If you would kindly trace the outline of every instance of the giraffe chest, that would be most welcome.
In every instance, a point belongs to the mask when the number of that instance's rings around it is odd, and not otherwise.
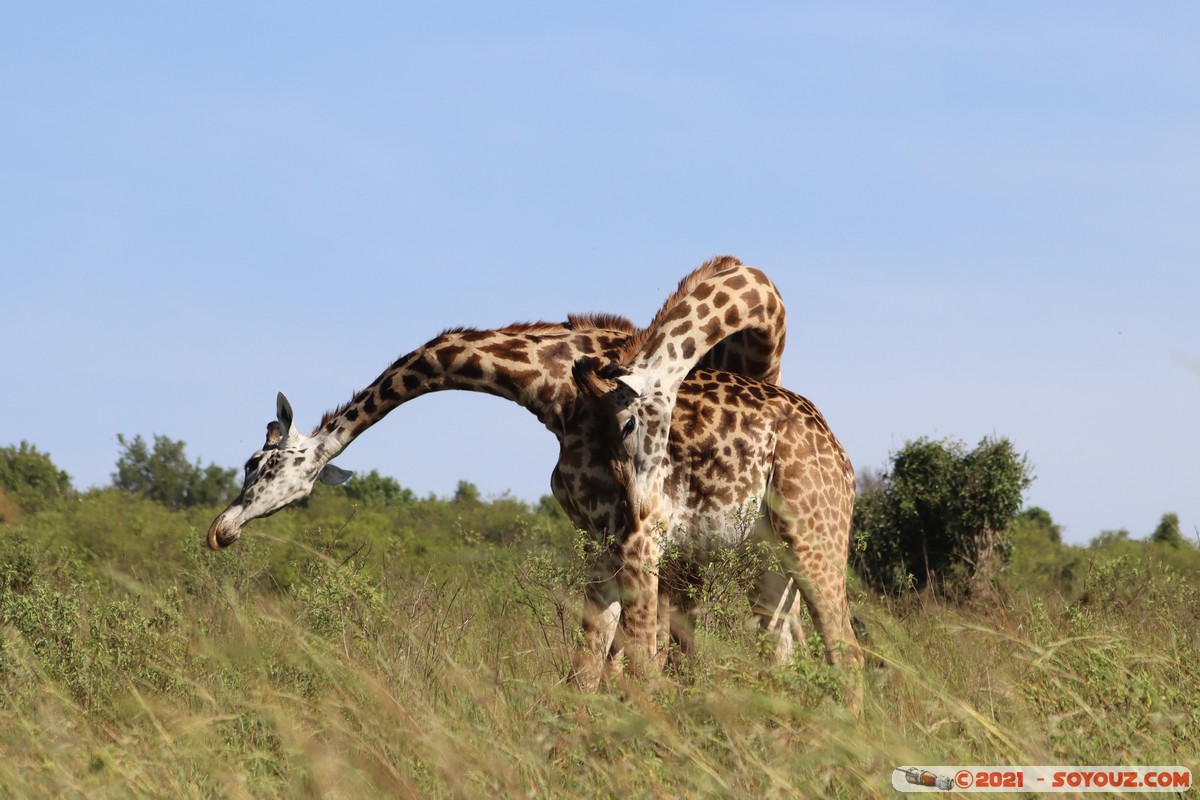
[[[744,540],[764,498],[772,467],[777,428],[770,413],[723,408],[691,393],[681,393],[669,445],[670,456],[664,482],[664,513],[669,521],[666,534],[672,540],[712,541],[714,545],[727,546]]]
[[[667,541],[697,543],[706,542],[718,547],[727,547],[745,540],[762,505],[769,481],[769,471],[765,466],[742,473],[734,473],[722,468],[721,459],[711,461],[681,465],[668,478],[665,485],[663,513],[667,521],[664,532]]]

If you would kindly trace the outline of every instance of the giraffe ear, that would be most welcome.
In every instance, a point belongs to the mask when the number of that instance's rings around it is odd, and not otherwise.
[[[601,369],[598,359],[591,357],[581,357],[572,366],[572,376],[578,386],[592,396],[598,398],[603,398],[615,387],[615,383],[610,379],[601,376]]]
[[[289,430],[292,426],[293,422],[293,412],[289,402],[285,395],[281,391],[277,395],[277,418],[281,428],[285,431]]]
[[[645,376],[639,373],[633,373],[619,376],[615,379],[635,393],[635,395],[642,396],[646,387],[646,380]]]
[[[329,485],[337,485],[345,482],[354,474],[350,471],[342,469],[331,464],[327,464],[321,471],[318,477],[321,483]]]
[[[293,412],[289,402],[283,392],[277,393],[277,420],[279,424],[281,432],[281,438],[278,445],[280,449],[286,448],[288,439],[295,435],[296,431],[294,424]]]

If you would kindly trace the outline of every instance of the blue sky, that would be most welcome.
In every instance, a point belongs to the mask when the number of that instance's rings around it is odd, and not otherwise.
[[[0,444],[30,440],[84,487],[109,483],[121,433],[183,438],[192,457],[238,466],[258,443],[282,388],[306,428],[399,356],[451,325],[492,326],[600,309],[646,322],[679,278],[713,254],[732,253],[772,275],[789,307],[784,384],[818,403],[858,467],[882,467],[911,438],[1009,436],[1037,472],[1026,500],[1048,509],[1075,543],[1121,526],[1141,537],[1174,510],[1190,535],[1200,520],[1200,6],[1186,3],[752,3],[578,4],[9,4],[0,21],[0,262],[4,356]],[[443,392],[404,406],[345,451],[340,466],[387,473],[420,493],[450,494],[459,479],[533,500],[547,491],[556,443],[524,410],[493,397]]]

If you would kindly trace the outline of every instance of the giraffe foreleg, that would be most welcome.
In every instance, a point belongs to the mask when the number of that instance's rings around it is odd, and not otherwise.
[[[659,667],[658,654],[659,627],[658,614],[660,604],[658,565],[659,548],[656,536],[646,534],[639,530],[632,533],[621,547],[621,564],[617,577],[622,607],[621,627],[625,638],[625,657],[633,675],[647,677],[657,672]]]

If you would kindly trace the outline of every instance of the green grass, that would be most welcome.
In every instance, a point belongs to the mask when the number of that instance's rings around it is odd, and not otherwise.
[[[868,628],[865,707],[860,718],[849,716],[836,700],[838,682],[821,660],[801,657],[785,668],[770,668],[758,657],[755,636],[731,613],[711,613],[687,676],[615,685],[595,695],[579,695],[563,685],[577,610],[578,569],[569,542],[529,510],[441,512],[431,508],[381,520],[326,500],[258,524],[251,536],[224,553],[200,550],[206,515],[166,514],[127,496],[105,496],[27,519],[0,541],[0,797],[891,797],[891,769],[909,764],[1182,764],[1200,775],[1200,596],[1195,573],[1140,552],[1070,551],[1069,580],[1040,561],[1015,561],[990,606],[957,606],[924,595],[891,602],[856,594],[853,606]]]

